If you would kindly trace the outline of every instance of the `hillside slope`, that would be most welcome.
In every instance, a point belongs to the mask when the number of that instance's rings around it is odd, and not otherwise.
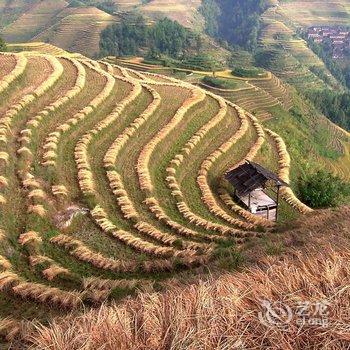
[[[69,3],[65,1],[54,1],[46,0],[32,4],[30,7],[26,6],[16,8],[18,11],[17,19],[10,23],[2,29],[1,33],[7,41],[12,42],[35,41],[41,41],[56,45],[65,50],[76,52],[91,56],[99,54],[99,36],[102,30],[108,25],[115,22],[116,18],[94,7],[77,7],[79,8],[68,7]],[[0,13],[6,13],[6,8],[0,9]]]
[[[66,349],[66,343],[73,350],[87,350],[102,347],[106,349],[158,349],[171,348],[194,349],[202,348],[211,349],[275,349],[288,348],[297,350],[308,349],[348,349],[350,335],[348,325],[350,318],[348,307],[350,277],[349,260],[350,208],[343,208],[335,212],[328,211],[318,213],[307,221],[299,224],[298,228],[279,237],[276,241],[278,249],[283,250],[283,259],[279,255],[260,258],[259,265],[246,268],[241,272],[219,275],[215,274],[210,278],[205,277],[196,282],[184,286],[175,282],[169,283],[168,290],[161,293],[142,293],[135,299],[130,298],[120,305],[104,306],[100,309],[89,311],[80,316],[73,315],[53,321],[49,326],[41,325],[35,329],[31,326],[23,331],[24,342],[35,349],[52,348],[59,350]],[[307,323],[313,318],[318,320],[319,324]],[[276,254],[277,248],[275,252],[270,247],[270,254]],[[304,307],[304,313],[300,313],[300,307]],[[318,309],[317,305],[326,305]],[[263,304],[264,300],[271,304]]]
[[[63,48],[71,52],[78,52],[84,55],[91,56],[98,56],[100,48],[99,50],[100,32],[110,24],[115,23],[116,19],[112,16],[94,7],[87,7],[89,8],[67,9],[63,10],[56,18],[56,23],[33,37],[31,41],[39,41],[48,42],[53,45]]]
[[[38,1],[30,7],[26,6],[23,8],[18,8],[19,12],[23,12],[16,20],[3,29],[3,34],[7,41],[15,41],[20,42],[27,41],[34,37],[37,33],[50,26],[57,16],[68,4],[66,1],[62,0],[57,1],[53,0],[48,0],[44,1]],[[1,10],[6,12],[6,9]]]
[[[166,17],[176,20],[187,27],[199,29],[203,27],[203,19],[197,10],[201,3],[201,0],[173,2],[156,0],[149,2],[116,0],[117,12],[111,15],[92,6],[76,7],[71,7],[68,0],[32,0],[28,1],[16,0],[7,1],[3,0],[0,4],[0,35],[4,37],[7,42],[14,43],[29,41],[43,41],[57,46],[68,51],[81,53],[90,57],[96,57],[99,52],[99,39],[101,31],[109,24],[118,22],[124,15],[124,11],[130,11],[136,9],[151,19]]]
[[[184,70],[165,67],[143,63],[141,59],[116,59],[111,57],[104,59],[108,62],[116,62],[123,66],[145,72],[156,72],[169,75],[180,74],[184,80],[195,84],[240,106],[253,114],[267,127],[283,136],[284,141],[287,145],[293,164],[291,175],[292,184],[298,183],[298,179],[302,174],[319,169],[325,169],[332,172],[348,181],[350,180],[349,163],[349,151],[350,143],[349,134],[323,116],[304,98],[303,93],[299,92],[293,87],[269,72],[265,78],[243,78],[232,75],[230,71],[216,72],[215,77],[221,79],[234,86],[234,88],[220,88],[203,83],[203,77],[213,78],[212,72],[188,71],[184,76]],[[257,159],[262,159],[274,168],[273,156],[270,151],[263,148],[257,155]]]
[[[149,2],[140,8],[142,12],[149,16],[153,18],[160,18],[165,16],[172,19],[177,21],[186,27],[193,28],[203,27],[203,20],[200,15],[197,11],[202,2],[201,0],[166,0],[168,1],[160,0],[154,0]]]
[[[0,294],[0,334],[11,340],[18,334],[17,320],[36,318],[45,321],[73,310],[77,313],[106,301],[116,301],[141,289],[158,291],[167,286],[167,281],[172,278],[187,279],[211,269],[231,269],[240,264],[242,254],[251,254],[259,243],[272,241],[280,227],[245,210],[233,201],[231,188],[223,177],[225,172],[249,160],[255,160],[279,174],[282,179],[292,185],[281,190],[280,225],[302,215],[305,220],[313,220],[306,215],[313,211],[302,203],[293,192],[295,185],[293,180],[301,171],[308,172],[325,158],[320,151],[327,144],[315,143],[315,136],[330,125],[315,115],[308,125],[300,116],[293,121],[281,101],[269,127],[236,104],[194,85],[166,76],[133,70],[103,62],[94,61],[80,55],[70,55],[58,50],[58,56],[43,53],[46,48],[54,53],[53,46],[36,44],[37,51],[30,51],[30,46],[21,53],[0,53]],[[254,84],[264,86],[275,94],[281,86],[254,80]],[[349,141],[340,129],[344,142]],[[298,130],[291,138],[290,130]]]
[[[275,170],[287,183],[292,165],[282,139],[259,123],[255,117],[238,106],[193,85],[163,76],[138,72],[77,56],[53,56],[31,51],[24,51],[20,54],[1,54],[0,147],[0,234],[0,317],[29,318],[37,317],[44,319],[71,309],[79,310],[83,307],[132,293],[136,288],[155,288],[169,278],[192,268],[220,264],[235,264],[239,250],[244,250],[251,239],[263,237],[274,227],[272,223],[249,213],[232,201],[222,174],[248,159],[255,159]],[[285,202],[280,218],[312,211],[298,200],[291,189],[286,188],[281,192]],[[272,156],[264,160],[266,152]]]
[[[301,1],[297,0],[287,1],[278,1],[278,12],[287,17],[295,24],[300,26],[307,27],[315,25],[330,25],[328,24],[349,26],[350,18],[350,3],[346,0],[331,0],[327,1],[313,0]]]
[[[301,91],[306,90],[328,88],[340,91],[344,89],[332,75],[323,62],[307,45],[306,41],[297,34],[297,30],[301,28],[305,29],[307,24],[296,22],[299,20],[302,22],[305,14],[302,12],[297,15],[294,11],[299,10],[298,3],[294,1],[286,3],[282,2],[278,5],[270,7],[262,16],[262,28],[259,39],[259,47],[261,51],[257,58],[257,63],[267,69],[270,70],[280,78],[293,85]],[[338,23],[331,16],[319,22],[322,24],[328,21],[328,25],[335,25]],[[350,13],[343,18],[343,25],[350,25]],[[314,24],[318,23],[318,15],[310,11],[309,16],[315,19]],[[315,74],[315,67],[317,68],[318,74]],[[313,4],[313,8],[318,5]],[[308,2],[304,3],[307,7]],[[321,77],[327,77],[327,80]]]

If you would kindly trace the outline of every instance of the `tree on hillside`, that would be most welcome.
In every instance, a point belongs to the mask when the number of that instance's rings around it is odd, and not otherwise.
[[[201,13],[205,20],[205,30],[207,34],[213,37],[217,37],[219,32],[219,28],[218,19],[220,15],[220,8],[216,2],[215,0],[203,0],[201,5],[199,8],[199,12]]]
[[[204,16],[211,29],[217,27],[218,38],[225,40],[232,45],[237,45],[247,50],[254,51],[257,47],[258,34],[260,29],[260,15],[267,9],[268,5],[266,0],[214,0],[219,10],[212,10],[212,14]],[[206,9],[210,2],[209,0],[206,0],[204,4],[206,7],[202,7],[202,11]],[[214,16],[218,17],[215,24],[213,24]],[[211,9],[214,9],[213,4]]]
[[[319,110],[331,120],[346,130],[350,130],[350,93],[346,91],[344,92],[340,92],[328,89],[321,90],[311,91],[307,93],[307,96]]]
[[[299,181],[299,191],[301,200],[306,204],[315,209],[322,208],[333,207],[343,203],[342,202],[346,197],[350,195],[350,184],[344,182],[343,180],[336,176],[323,170],[321,170],[315,173],[307,175]]]
[[[145,45],[147,29],[144,20],[142,16],[138,16],[134,21],[123,21],[119,23],[109,26],[101,33],[100,46],[102,55],[113,55],[117,56],[134,55],[138,54],[140,48]]]
[[[0,52],[2,52],[7,51],[7,47],[5,42],[0,36]]]
[[[197,45],[197,43],[195,35],[177,22],[166,18],[159,20],[154,26],[147,26],[144,19],[141,15],[133,19],[124,20],[120,23],[112,25],[106,28],[101,34],[100,46],[102,55],[113,55],[117,56],[136,55],[141,54],[147,51],[153,53],[160,53],[168,55],[175,58],[181,56],[189,48]]]

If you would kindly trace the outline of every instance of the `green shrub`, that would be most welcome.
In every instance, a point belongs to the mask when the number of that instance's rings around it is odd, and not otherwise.
[[[316,173],[310,174],[300,179],[298,187],[301,200],[306,204],[315,209],[320,208],[333,207],[342,204],[345,198],[350,195],[350,184],[346,183],[340,178],[323,170],[321,170]]]
[[[202,80],[204,84],[206,84],[217,88],[228,89],[235,89],[237,86],[237,82],[233,80],[217,78],[209,76],[205,76]]]
[[[267,75],[266,71],[262,70],[264,69],[256,68],[247,68],[237,67],[239,68],[235,68],[232,72],[232,74],[237,76],[240,77],[253,78],[257,78],[266,77]]]
[[[220,268],[231,271],[235,270],[240,267],[243,263],[244,262],[244,258],[241,253],[237,250],[233,249],[232,247],[228,248],[227,248],[220,247],[215,250],[214,254],[217,263]]]

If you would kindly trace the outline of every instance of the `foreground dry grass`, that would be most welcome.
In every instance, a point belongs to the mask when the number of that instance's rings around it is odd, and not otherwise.
[[[307,223],[298,223],[294,229],[279,237],[286,247],[283,257],[275,255],[262,259],[258,265],[237,273],[226,274],[199,281],[191,285],[182,286],[177,282],[173,282],[165,293],[140,294],[136,299],[129,299],[121,305],[103,306],[98,310],[89,311],[78,317],[73,315],[53,321],[49,328],[39,324],[25,333],[25,343],[32,345],[34,349],[53,349],[57,350],[80,349],[239,349],[348,349],[350,345],[350,263],[350,251],[348,241],[350,233],[350,208],[343,208],[337,211],[325,211],[310,217]],[[286,304],[293,310],[293,319],[289,322],[282,322],[283,326],[266,326],[259,321],[258,314],[262,311],[261,300]],[[330,304],[327,310],[320,311],[319,317],[326,318],[327,323],[322,326],[297,326],[297,303],[309,302],[313,304],[321,301],[326,301]],[[273,321],[285,320],[286,315],[274,308],[278,314]]]

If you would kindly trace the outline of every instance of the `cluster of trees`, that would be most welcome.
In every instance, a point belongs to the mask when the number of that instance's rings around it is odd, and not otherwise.
[[[322,59],[326,66],[332,74],[338,81],[344,85],[348,85],[350,88],[350,78],[348,79],[346,78],[347,74],[333,58],[333,50],[332,43],[330,39],[321,44],[315,43],[312,39],[308,39],[304,36],[308,43],[308,45],[314,53]]]
[[[332,86],[333,84],[333,82],[331,78],[327,72],[323,67],[317,66],[316,65],[314,66],[309,67],[309,70],[317,76],[328,85]]]
[[[344,128],[345,129],[350,131],[350,92],[342,92],[342,93],[327,89],[323,90],[311,91],[307,94],[309,98],[320,111],[335,123]]]
[[[268,7],[266,0],[216,0],[220,8],[221,12],[219,20],[219,36],[231,44],[240,46],[250,51],[256,50],[258,42],[258,35],[261,23],[260,16]]]
[[[151,26],[147,24],[142,16],[138,15],[130,21],[130,18],[123,20],[119,24],[114,24],[106,28],[101,34],[100,44],[101,54],[106,55],[122,56],[143,54],[155,58],[161,54],[165,54],[175,58],[183,56],[186,51],[192,48],[197,48],[200,44],[200,38],[184,27],[177,22],[166,18],[160,20],[155,24]]]
[[[258,43],[258,35],[261,23],[260,16],[268,7],[268,2],[265,0],[204,0],[200,9],[200,10],[206,21],[206,32],[210,35],[227,42],[233,46],[239,46],[250,51],[255,51]]]
[[[344,200],[350,195],[350,185],[338,177],[321,169],[320,171],[307,175],[299,180],[299,184],[298,188],[301,200],[310,207],[317,209],[321,208],[334,207],[343,204]]]
[[[253,78],[266,77],[267,75],[266,71],[260,68],[255,67],[249,68],[237,67],[233,69],[232,74],[236,76],[242,77]]]
[[[201,5],[199,8],[199,12],[201,13],[205,20],[205,30],[207,34],[213,37],[218,38],[219,32],[219,25],[218,21],[220,14],[221,16],[221,11],[219,6],[216,2],[215,0],[203,0]]]

